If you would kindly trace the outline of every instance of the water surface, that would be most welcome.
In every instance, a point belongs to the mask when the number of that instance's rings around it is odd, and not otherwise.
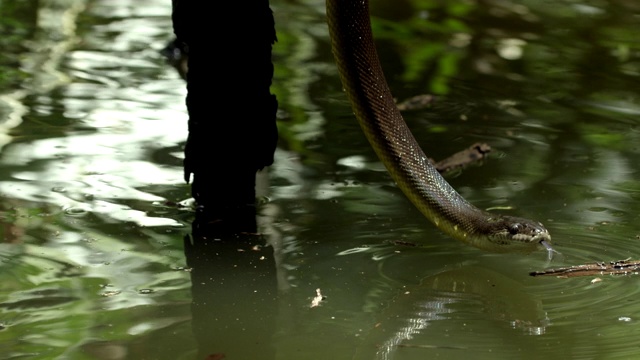
[[[274,49],[275,76],[272,91],[278,96],[280,141],[274,166],[259,174],[258,233],[206,243],[190,243],[192,214],[188,185],[182,182],[182,152],[186,137],[185,84],[158,52],[172,37],[170,1],[49,0],[0,3],[4,54],[0,61],[0,289],[0,359],[201,359],[217,353],[232,359],[422,359],[426,358],[627,359],[640,356],[636,276],[563,279],[529,277],[531,271],[590,262],[638,258],[640,96],[640,48],[635,30],[640,24],[640,7],[632,1],[488,2],[375,1],[372,5],[375,33],[389,84],[399,101],[422,93],[436,96],[431,107],[404,114],[427,154],[439,160],[476,142],[488,142],[494,149],[488,160],[447,178],[473,204],[543,221],[550,231],[559,254],[549,261],[545,252],[523,255],[486,253],[445,237],[421,216],[395,187],[361,133],[344,96],[331,55],[322,1],[272,2],[279,40]],[[324,300],[313,303],[319,288]]]

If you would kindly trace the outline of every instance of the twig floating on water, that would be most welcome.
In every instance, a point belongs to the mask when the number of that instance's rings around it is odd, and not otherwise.
[[[452,155],[445,159],[433,164],[440,173],[445,173],[454,170],[460,169],[472,163],[478,162],[485,158],[492,148],[486,143],[475,143],[468,148]]]
[[[626,260],[610,261],[609,263],[597,262],[590,264],[577,265],[569,267],[541,270],[543,271],[535,271],[530,273],[531,276],[554,276],[560,278],[601,275],[630,275],[640,273],[640,260],[636,260],[624,259]]]

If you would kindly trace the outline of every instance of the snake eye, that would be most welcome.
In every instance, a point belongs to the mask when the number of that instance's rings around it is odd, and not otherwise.
[[[516,223],[509,226],[508,230],[511,235],[515,235],[519,233],[522,227],[523,226],[519,223]]]

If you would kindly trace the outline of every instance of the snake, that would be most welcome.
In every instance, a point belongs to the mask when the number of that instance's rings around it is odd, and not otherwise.
[[[384,75],[377,53],[372,32],[368,0],[326,0],[327,19],[333,54],[341,81],[357,120],[370,144],[396,184],[421,213],[443,232],[453,238],[480,249],[492,252],[520,252],[529,253],[545,247],[551,255],[551,235],[541,222],[518,217],[496,214],[480,209],[469,202],[450,185],[433,165],[416,140],[397,107]]]

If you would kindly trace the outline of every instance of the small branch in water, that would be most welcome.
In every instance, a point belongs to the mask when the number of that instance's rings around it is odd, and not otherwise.
[[[560,278],[565,278],[585,276],[604,275],[628,275],[640,273],[640,260],[636,260],[624,259],[626,260],[610,261],[609,263],[599,262],[568,267],[552,269],[548,269],[540,271],[535,271],[530,273],[531,276],[554,276]]]
[[[430,107],[436,98],[432,95],[428,94],[424,94],[422,95],[418,95],[410,98],[397,104],[398,109],[401,111],[415,110],[419,110]]]
[[[433,164],[440,173],[445,173],[453,170],[460,169],[470,164],[484,159],[491,150],[491,147],[485,143],[476,143],[468,148],[452,155],[443,160]]]

